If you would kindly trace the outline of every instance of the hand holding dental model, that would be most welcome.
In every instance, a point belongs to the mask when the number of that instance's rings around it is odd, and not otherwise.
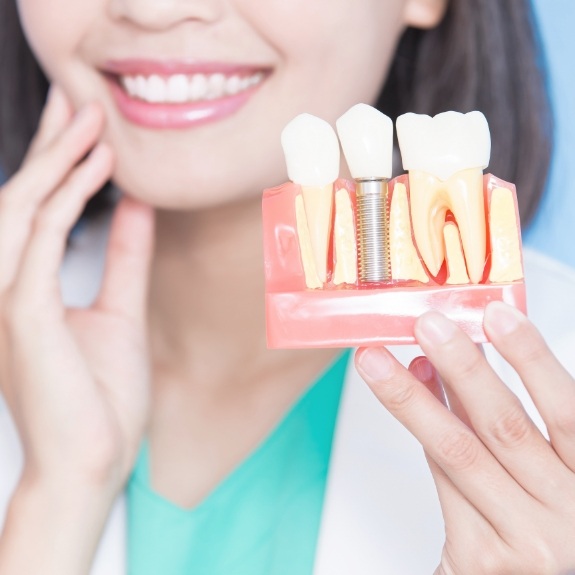
[[[437,310],[451,318],[476,342],[487,341],[482,326],[484,310],[490,301],[503,301],[525,311],[525,300],[518,210],[514,186],[491,175],[482,175],[490,157],[490,137],[486,119],[479,111],[466,114],[446,112],[433,117],[405,113],[397,119],[398,138],[407,175],[392,179],[393,127],[390,118],[368,105],[358,104],[337,120],[337,129],[354,183],[339,179],[339,140],[329,124],[306,113],[297,117],[283,130],[282,139],[289,175],[293,182],[264,192],[263,204],[268,338],[269,347],[333,347],[414,342],[413,331],[416,318],[426,311]]]

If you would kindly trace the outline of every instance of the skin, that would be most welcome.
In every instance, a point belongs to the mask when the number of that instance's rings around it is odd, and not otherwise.
[[[406,25],[432,27],[440,20],[446,5],[443,0],[362,0],[361,11],[357,2],[327,0],[261,3],[255,0],[93,0],[89,2],[20,0],[19,8],[29,41],[54,85],[37,137],[21,170],[0,192],[0,384],[16,422],[25,450],[24,474],[11,503],[0,545],[0,572],[86,573],[112,501],[125,482],[145,431],[152,447],[152,482],[155,489],[181,506],[194,505],[265,436],[299,394],[333,358],[332,350],[272,351],[265,350],[260,213],[260,190],[286,179],[278,133],[291,118],[305,109],[332,122],[353,103],[374,101],[392,57],[396,41]],[[266,65],[273,73],[246,107],[225,121],[175,133],[132,126],[118,112],[96,67],[109,58],[131,56],[162,58],[200,58]],[[110,175],[126,194],[114,216],[102,290],[93,306],[83,311],[66,309],[60,299],[58,277],[66,237],[86,201]],[[458,485],[441,498],[449,531],[465,534],[458,540],[448,539],[449,558],[480,552],[466,521],[465,503]],[[451,349],[419,340],[440,372],[452,356]],[[508,512],[521,527],[531,520],[531,509],[510,498]],[[438,439],[428,430],[416,434],[432,457]],[[396,366],[391,389],[416,380]],[[548,516],[556,532],[568,532],[565,515]],[[370,385],[385,380],[373,375],[373,365],[359,367]],[[456,357],[473,360],[477,348],[468,344]],[[452,425],[458,415],[443,410],[437,419]],[[529,331],[533,354],[545,345]],[[564,388],[555,390],[555,402],[566,403]],[[487,377],[490,367],[480,364],[475,373]],[[32,557],[25,542],[33,539],[38,544]],[[563,566],[573,559],[562,549]],[[455,563],[451,572],[470,573]],[[476,404],[490,404],[487,393]],[[289,31],[298,28],[297,43]],[[243,145],[247,133],[253,145]]]
[[[416,326],[416,337],[427,357],[416,358],[407,371],[384,348],[360,349],[355,357],[358,370],[381,402],[422,444],[435,481],[446,526],[446,541],[436,575],[471,574],[532,574],[567,575],[574,572],[575,558],[572,542],[575,537],[575,445],[574,437],[575,381],[555,358],[534,326],[517,310],[498,301],[488,305],[483,325],[490,340],[501,354],[517,371],[546,425],[550,440],[546,439],[528,416],[521,404],[490,367],[482,353],[457,326],[439,313],[429,313],[421,317]]]

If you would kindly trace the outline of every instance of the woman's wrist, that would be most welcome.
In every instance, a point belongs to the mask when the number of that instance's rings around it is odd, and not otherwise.
[[[113,489],[103,489],[74,479],[57,484],[50,479],[31,478],[24,475],[11,500],[0,542],[0,573],[42,573],[46,575],[76,575],[89,572],[93,557],[116,494]],[[30,543],[34,545],[34,553],[30,552]]]

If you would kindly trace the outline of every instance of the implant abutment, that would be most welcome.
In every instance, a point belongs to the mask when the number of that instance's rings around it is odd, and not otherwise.
[[[356,179],[356,220],[359,278],[361,283],[391,282],[392,278],[390,260],[389,225],[390,216],[389,212],[388,179]]]

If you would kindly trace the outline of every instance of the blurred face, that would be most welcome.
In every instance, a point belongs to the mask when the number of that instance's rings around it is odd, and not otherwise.
[[[198,209],[258,196],[262,189],[287,179],[279,135],[285,124],[299,113],[310,112],[332,122],[354,103],[375,101],[399,38],[412,13],[426,16],[431,26],[439,16],[441,1],[432,0],[84,0],[17,0],[28,40],[50,79],[61,85],[77,107],[93,99],[103,103],[108,119],[105,140],[111,143],[117,154],[116,183],[127,192],[159,208]]]

